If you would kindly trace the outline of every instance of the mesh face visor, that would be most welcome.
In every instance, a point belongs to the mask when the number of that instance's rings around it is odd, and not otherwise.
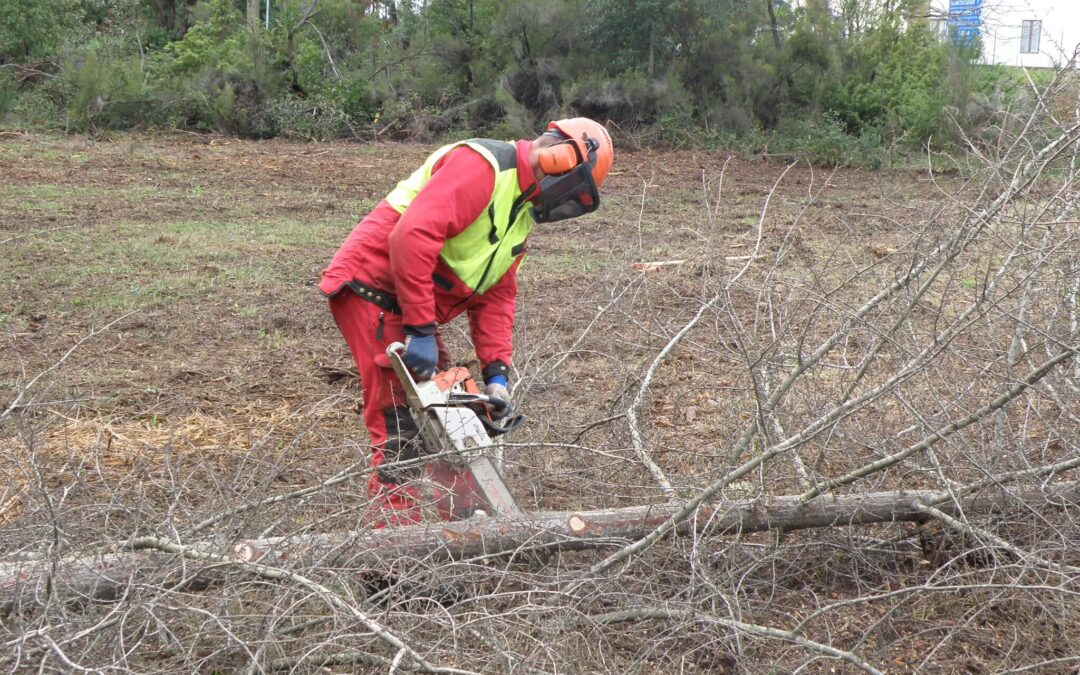
[[[568,172],[557,176],[547,176],[540,182],[541,193],[536,200],[532,212],[535,222],[552,222],[580,216],[594,211],[599,207],[600,197],[592,175],[592,170],[595,163],[595,147],[591,147],[589,154],[589,159]]]

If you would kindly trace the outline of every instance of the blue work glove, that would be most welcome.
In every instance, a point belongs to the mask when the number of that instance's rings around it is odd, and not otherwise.
[[[492,405],[491,410],[491,418],[497,420],[511,413],[511,404],[510,395],[508,389],[508,381],[506,376],[499,374],[491,375],[487,378],[484,393],[489,396],[502,400],[505,405]]]
[[[429,379],[435,374],[438,360],[438,348],[436,339],[433,330],[430,335],[422,335],[406,326],[405,352],[402,359],[405,364],[414,374],[421,381]]]

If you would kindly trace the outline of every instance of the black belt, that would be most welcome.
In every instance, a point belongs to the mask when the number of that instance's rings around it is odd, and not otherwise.
[[[389,312],[400,315],[402,312],[401,308],[396,299],[383,291],[368,286],[358,281],[354,280],[347,283],[347,286],[361,298],[370,302]]]

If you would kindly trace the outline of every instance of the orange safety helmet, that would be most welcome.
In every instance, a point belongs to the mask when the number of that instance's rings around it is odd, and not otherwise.
[[[598,187],[606,177],[613,161],[613,146],[607,130],[600,124],[586,118],[573,118],[551,122],[544,134],[557,138],[559,142],[540,151],[537,161],[545,176],[540,184],[540,194],[533,199],[533,216],[536,222],[551,222],[579,216],[597,210],[600,200]]]
[[[593,179],[597,187],[601,186],[609,171],[614,159],[613,145],[609,133],[603,125],[590,119],[580,117],[554,121],[548,124],[546,133],[561,138],[564,142],[549,147],[540,152],[539,159],[540,167],[547,175],[558,175],[568,172],[589,157],[588,140],[593,139],[597,143],[596,158],[592,171]]]

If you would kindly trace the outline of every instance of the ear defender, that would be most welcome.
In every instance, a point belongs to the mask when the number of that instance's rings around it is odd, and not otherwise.
[[[566,173],[580,164],[580,158],[574,144],[569,142],[563,142],[544,149],[539,153],[538,160],[541,170],[548,175],[558,175]]]

